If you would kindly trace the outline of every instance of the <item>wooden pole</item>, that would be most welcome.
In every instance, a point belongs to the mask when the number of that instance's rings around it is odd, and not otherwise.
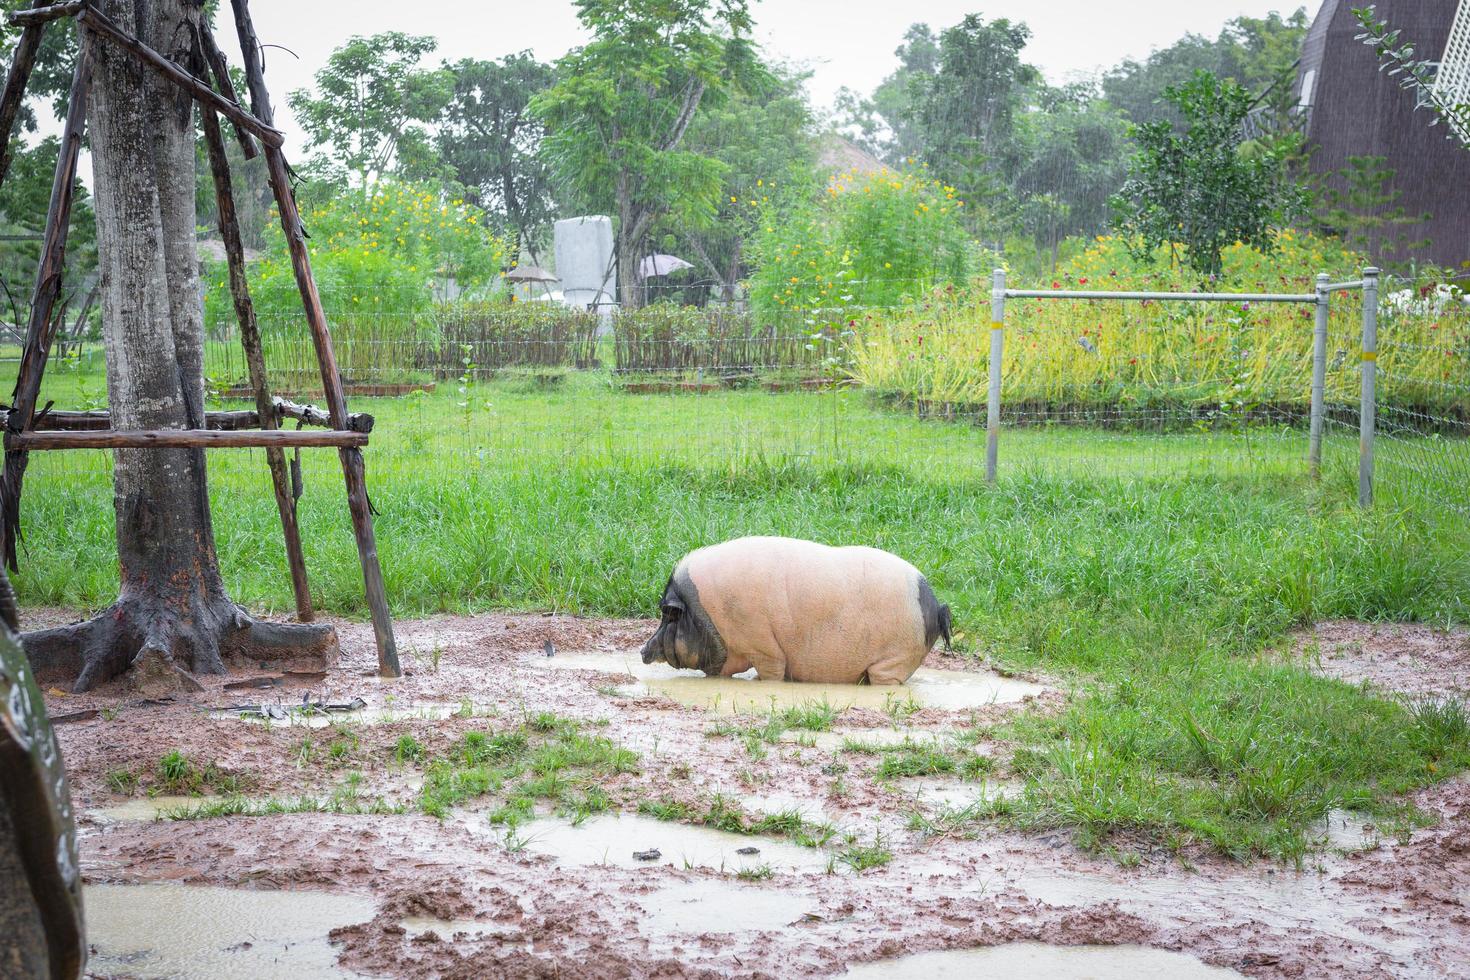
[[[270,180],[320,366],[329,419],[336,429],[346,429],[348,422],[345,394],[317,288],[311,272],[302,225],[291,188],[289,168],[279,146],[266,144],[265,152]],[[365,582],[365,592],[372,615],[381,677],[399,677],[401,673],[376,544],[362,455],[357,447],[345,447],[339,450],[352,520]],[[232,0],[253,111],[268,122],[274,118],[266,90],[257,39],[245,0]]]
[[[246,277],[244,253],[223,137],[216,114],[207,107],[201,107],[200,116],[215,187],[219,227],[227,257],[230,287],[260,424],[263,429],[274,430],[277,426],[256,316]],[[313,622],[314,614],[296,510],[284,454],[280,448],[267,448],[266,457],[281,524],[299,622]]]
[[[201,26],[200,38],[204,56],[222,95],[232,102],[239,104],[239,99],[229,72],[225,57],[219,48],[207,23]],[[248,132],[237,122],[232,122],[237,141],[246,160],[254,159],[258,154],[258,149]]]
[[[40,431],[106,431],[111,429],[111,413],[107,410],[73,411],[45,409],[33,417],[29,430]],[[276,425],[262,426],[260,413],[254,409],[205,412],[206,429],[218,431],[233,431],[263,429],[274,430]],[[272,401],[274,418],[292,418],[305,424],[325,428],[332,428],[325,413],[313,406],[298,404],[276,396]],[[364,413],[349,414],[348,431],[370,434],[375,424],[374,416]],[[0,404],[0,412],[8,418],[11,408]]]
[[[112,43],[137,55],[145,65],[188,92],[196,101],[218,112],[260,139],[264,145],[279,148],[284,142],[284,134],[217,93],[206,83],[120,28],[94,7],[85,6],[77,18],[78,23],[92,29]]]
[[[13,25],[26,27],[39,26],[53,20],[78,14],[87,4],[88,0],[69,0],[65,2],[48,5],[37,4],[30,9],[14,12],[9,15],[9,22]]]
[[[44,25],[36,24],[24,28],[17,42],[4,87],[0,92],[0,184],[3,184],[10,162],[9,144],[13,129],[20,110],[42,38]],[[45,0],[37,0],[35,6],[40,7],[45,4]]]
[[[277,396],[273,401],[276,413],[280,416],[292,418],[309,425],[331,427],[332,423],[327,413],[311,405],[301,405]],[[366,413],[350,413],[347,418],[347,429],[358,432],[369,433],[373,430],[375,419],[373,415]]]
[[[6,451],[101,449],[200,448],[206,449],[274,447],[278,448],[315,447],[357,448],[366,445],[369,437],[365,434],[339,430],[313,431],[264,430],[222,431],[202,429],[160,429],[150,430],[60,431],[28,431],[5,434]]]
[[[7,436],[30,428],[57,320],[54,312],[61,290],[67,237],[77,166],[86,123],[86,109],[92,77],[93,44],[88,32],[79,29],[80,42],[52,187],[41,257],[36,276],[26,337],[6,429]],[[6,450],[0,486],[0,545],[6,565],[16,571],[22,485],[27,462],[24,450]]]

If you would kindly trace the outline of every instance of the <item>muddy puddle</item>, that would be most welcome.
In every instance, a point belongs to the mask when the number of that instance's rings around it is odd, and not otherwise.
[[[266,706],[269,710],[263,713],[224,709],[208,711],[208,719],[215,720],[243,721],[249,724],[320,729],[338,725],[377,725],[409,720],[442,720],[458,714],[474,714],[473,705],[467,713],[463,704],[425,703],[421,704],[368,707],[349,711],[327,712],[304,710],[298,705],[286,703]]]
[[[979,980],[983,978],[1055,977],[1084,978],[1091,980],[1221,980],[1243,976],[1235,971],[1209,966],[1186,954],[1133,945],[1056,946],[1040,943],[1014,943],[984,948],[930,952],[851,966],[843,977],[866,980]]]
[[[823,702],[840,709],[857,707],[888,711],[924,707],[952,710],[981,708],[991,704],[1016,702],[1045,692],[1045,686],[1002,676],[992,671],[944,671],[921,667],[903,686],[840,685],[756,680],[745,677],[709,678],[698,671],[677,669],[665,664],[644,665],[636,655],[577,654],[529,659],[524,663],[537,669],[590,670],[631,674],[638,683],[617,688],[620,693],[631,696],[661,695],[686,706],[733,713],[763,712]]]
[[[1353,852],[1373,849],[1382,842],[1382,835],[1375,825],[1373,816],[1340,809],[1334,809],[1329,811],[1315,829],[1316,833],[1324,838],[1329,848],[1347,852]]]
[[[102,824],[151,821],[165,818],[168,813],[183,810],[191,810],[210,800],[206,797],[161,795],[153,797],[132,798],[120,803],[85,811],[85,815]]]
[[[931,745],[944,739],[943,733],[919,729],[835,729],[817,732],[802,730],[788,730],[780,736],[780,742],[832,752],[839,752],[847,749],[884,748],[910,743],[917,745]]]
[[[659,820],[636,814],[604,814],[583,821],[579,826],[559,818],[539,819],[528,823],[506,838],[503,831],[485,824],[485,829],[499,836],[512,848],[523,848],[526,852],[546,855],[565,865],[581,866],[705,868],[730,874],[799,873],[826,872],[829,861],[827,852],[772,838],[734,834],[709,828]]]
[[[963,810],[982,802],[1015,797],[1023,790],[1023,784],[1018,781],[995,780],[964,781],[927,778],[903,778],[895,781],[894,786],[898,792],[918,802],[952,810]]]
[[[777,930],[797,921],[818,906],[812,900],[804,896],[767,887],[741,884],[723,878],[684,883],[663,888],[639,899],[638,903],[645,914],[639,921],[640,930],[650,933],[685,934],[692,932],[728,933]]]
[[[158,977],[260,978],[265,977],[356,977],[336,966],[336,952],[326,938],[333,928],[371,920],[375,903],[363,896],[315,891],[268,891],[168,884],[139,885],[91,885],[83,890],[88,942],[93,950],[88,965],[89,974]]]

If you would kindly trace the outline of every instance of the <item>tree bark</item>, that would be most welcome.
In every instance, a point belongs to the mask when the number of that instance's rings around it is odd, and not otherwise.
[[[202,312],[195,246],[194,132],[192,99],[120,45],[100,44],[90,109],[99,264],[111,424],[118,430],[199,429],[205,428]],[[253,661],[322,662],[336,654],[336,635],[330,626],[282,626],[255,623],[227,597],[219,572],[207,491],[203,448],[116,449],[113,474],[121,593],[115,606],[85,624],[30,634],[25,645],[39,676],[73,676],[78,691],[135,667],[144,685],[190,689],[198,686],[187,673],[222,673],[229,654]],[[101,7],[116,25],[171,60],[197,71],[193,46],[201,9],[189,0],[104,0]]]

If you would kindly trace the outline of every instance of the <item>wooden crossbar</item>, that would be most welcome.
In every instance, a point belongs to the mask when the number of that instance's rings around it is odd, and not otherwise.
[[[262,430],[245,430],[225,431],[205,429],[109,430],[101,431],[33,431],[5,434],[5,449],[20,451],[91,449],[196,448],[313,447],[358,448],[368,445],[368,434],[337,430],[318,431]]]

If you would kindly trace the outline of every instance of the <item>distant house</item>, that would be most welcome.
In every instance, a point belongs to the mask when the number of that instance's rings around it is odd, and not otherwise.
[[[855,171],[862,174],[878,173],[885,168],[883,162],[851,141],[834,132],[826,132],[819,137],[817,148],[817,165],[820,171],[827,174],[849,173]]]
[[[1380,156],[1395,173],[1390,186],[1401,194],[1388,208],[1402,208],[1407,215],[1429,214],[1428,222],[1389,230],[1394,239],[1429,239],[1429,248],[1415,251],[1414,258],[1455,267],[1470,257],[1470,150],[1451,139],[1444,124],[1431,126],[1432,110],[1420,107],[1417,93],[1402,89],[1397,78],[1381,70],[1376,51],[1356,38],[1362,31],[1352,11],[1362,0],[1325,0],[1305,40],[1297,81],[1298,104],[1304,115],[1312,171],[1331,181],[1336,173],[1346,168],[1350,157]],[[1377,13],[1415,45],[1420,57],[1437,60],[1446,47],[1459,5],[1470,0],[1377,0]],[[1409,258],[1393,254],[1391,243],[1377,242],[1380,260]]]

